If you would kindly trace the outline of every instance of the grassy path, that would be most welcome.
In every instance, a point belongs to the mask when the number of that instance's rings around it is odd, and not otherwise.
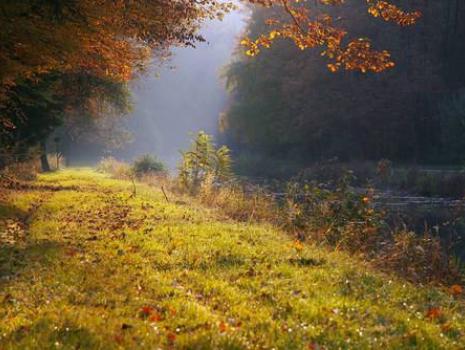
[[[115,180],[82,168],[44,175],[30,188],[15,192],[4,192],[0,199],[0,349],[248,349],[399,349],[406,348],[429,349],[465,349],[465,303],[438,289],[414,286],[392,277],[374,272],[367,266],[346,255],[308,246],[300,252],[286,235],[270,226],[240,223],[226,220],[214,211],[191,204],[167,202],[158,190],[139,185],[137,197],[131,197],[132,184]]]

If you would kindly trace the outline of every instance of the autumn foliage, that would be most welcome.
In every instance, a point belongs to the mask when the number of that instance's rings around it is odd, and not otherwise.
[[[253,56],[258,54],[262,48],[269,48],[276,39],[281,38],[290,39],[302,50],[319,47],[323,48],[322,55],[329,59],[328,69],[333,72],[343,69],[360,71],[364,73],[369,71],[378,72],[394,67],[394,61],[386,50],[376,50],[369,39],[362,38],[347,40],[347,31],[337,23],[343,19],[331,17],[319,4],[327,6],[343,5],[345,0],[320,0],[309,6],[306,1],[296,0],[260,0],[252,2],[261,4],[265,6],[281,6],[288,18],[277,18],[266,20],[271,29],[269,32],[261,35],[256,39],[246,38],[240,43],[247,48],[246,55]],[[387,21],[393,22],[401,26],[409,26],[415,24],[422,14],[418,11],[408,12],[404,11],[395,5],[386,1],[366,0],[368,7],[368,13],[374,17],[379,17]]]
[[[19,1],[7,0],[0,3],[0,22],[2,26],[0,37],[0,132],[12,139],[11,132],[18,127],[18,119],[27,120],[34,118],[11,101],[18,92],[12,89],[22,84],[33,90],[39,82],[57,74],[65,80],[69,77],[90,77],[105,84],[123,84],[143,72],[154,56],[161,60],[169,55],[169,48],[178,45],[192,45],[204,39],[198,34],[199,25],[206,19],[220,18],[235,7],[233,2],[216,0],[204,1],[181,0],[175,1],[86,0],[78,1]],[[340,69],[379,72],[395,66],[389,52],[375,50],[370,40],[365,38],[349,40],[346,30],[339,24],[341,18],[334,18],[325,11],[329,6],[344,5],[344,0],[320,0],[311,5],[307,1],[291,0],[248,0],[244,3],[283,9],[286,15],[268,19],[270,30],[255,39],[245,38],[242,42],[248,55],[254,56],[280,38],[291,39],[301,50],[319,47],[323,49],[322,54],[329,59],[328,68],[334,72]],[[407,12],[386,1],[367,0],[368,14],[405,26],[414,24],[420,16],[419,12]],[[67,106],[57,119],[61,120],[76,111]],[[82,96],[71,87],[68,92],[79,101]],[[97,106],[100,97],[85,100]],[[43,105],[44,99],[39,96],[35,103]],[[52,88],[47,94],[55,93]]]
[[[83,0],[81,1],[44,1],[40,3],[33,1],[2,1],[0,16],[2,27],[0,46],[0,55],[2,85],[13,84],[17,78],[30,78],[53,70],[64,71],[84,70],[98,75],[109,76],[119,80],[128,80],[150,55],[152,49],[163,49],[178,43],[191,44],[199,38],[195,33],[198,21],[207,16],[212,16],[214,10],[220,10],[216,4],[209,2],[205,5],[192,1],[159,1]]]

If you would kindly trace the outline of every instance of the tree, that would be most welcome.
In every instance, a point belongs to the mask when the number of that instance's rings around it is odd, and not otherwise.
[[[278,10],[278,16],[266,19],[266,24],[272,28],[265,34],[259,34],[257,39],[253,40],[246,38],[240,43],[247,48],[247,55],[254,56],[258,54],[262,48],[270,48],[273,42],[279,38],[291,39],[299,49],[304,50],[310,48],[323,47],[322,55],[327,57],[330,61],[328,67],[333,73],[340,69],[360,71],[364,73],[369,71],[378,72],[394,67],[394,63],[389,52],[385,50],[379,51],[374,49],[370,40],[366,38],[360,38],[353,40],[345,40],[348,32],[337,24],[342,18],[338,16],[332,16],[326,9],[322,10],[319,5],[330,6],[339,6],[344,4],[346,0],[316,0],[312,6],[307,1],[293,0],[252,0],[249,2],[261,4],[268,7],[281,7],[290,19],[284,19]],[[363,0],[367,5],[368,12],[371,16],[406,27],[415,24],[421,16],[420,11],[405,11],[388,1],[376,0]]]
[[[95,76],[108,77],[120,81],[126,81],[143,68],[153,50],[162,51],[176,44],[192,45],[197,40],[203,40],[196,33],[199,23],[206,18],[220,17],[234,6],[230,3],[216,0],[203,1],[189,0],[167,1],[89,0],[41,0],[27,0],[21,1],[5,0],[0,3],[0,21],[2,28],[0,35],[0,76],[1,80],[0,97],[19,79],[31,79],[51,71],[69,72],[83,70]],[[300,0],[248,0],[249,3],[283,8],[290,18],[287,22],[282,18],[269,19],[267,23],[274,28],[266,35],[262,34],[257,40],[244,39],[250,55],[256,55],[262,47],[269,47],[274,40],[282,37],[292,39],[299,48],[325,47],[324,53],[333,61],[329,66],[333,71],[343,67],[347,69],[380,71],[393,66],[387,51],[378,52],[372,49],[370,41],[363,39],[351,41],[344,46],[343,40],[347,33],[336,25],[337,20],[327,14],[319,6],[342,5],[344,0],[315,0],[315,6],[304,6]],[[373,16],[405,26],[413,24],[420,16],[419,11],[405,12],[386,1],[368,0],[368,12]]]
[[[3,143],[12,138],[7,135],[18,134],[18,123],[24,123],[25,118],[37,118],[32,123],[41,123],[41,129],[48,130],[56,127],[55,119],[63,120],[63,115],[73,119],[69,101],[73,99],[72,94],[79,100],[82,91],[73,91],[67,96],[66,109],[52,114],[61,115],[50,120],[31,110],[34,102],[28,102],[28,113],[24,113],[21,98],[12,97],[28,86],[38,99],[37,104],[44,102],[46,106],[37,106],[43,113],[48,108],[57,109],[47,98],[41,100],[39,88],[40,84],[47,84],[51,76],[57,74],[63,77],[93,77],[96,81],[122,84],[142,73],[154,54],[165,57],[173,45],[194,45],[196,41],[204,40],[196,32],[202,20],[220,17],[234,7],[232,3],[219,0],[134,1],[130,0],[5,0],[0,3],[0,23],[2,27],[0,35],[0,133]],[[375,51],[368,39],[346,41],[346,30],[338,27],[338,18],[329,15],[325,9],[329,6],[343,5],[344,0],[315,0],[314,6],[304,5],[298,0],[249,0],[245,2],[284,10],[288,17],[280,16],[266,20],[271,27],[267,34],[259,34],[257,40],[243,39],[249,55],[254,56],[264,47],[269,47],[277,38],[290,38],[300,49],[324,47],[323,54],[329,58],[328,68],[333,72],[339,69],[380,72],[394,66],[388,51]],[[386,1],[367,0],[368,12],[373,16],[405,26],[415,23],[420,16],[417,11],[406,12]]]
[[[231,102],[223,120],[231,147],[258,154],[265,158],[294,160],[302,166],[322,158],[338,157],[342,160],[376,160],[386,158],[400,162],[438,162],[446,160],[441,128],[446,127],[445,114],[441,115],[439,105],[462,86],[465,66],[452,63],[465,59],[462,41],[448,41],[449,50],[462,54],[451,55],[444,51],[448,25],[447,20],[448,2],[435,2],[417,6],[423,13],[422,21],[411,28],[387,27],[382,23],[365,15],[364,4],[353,2],[344,7],[335,7],[329,10],[332,17],[344,17],[347,31],[357,36],[371,35],[380,43],[384,44],[399,63],[395,68],[374,74],[364,74],[358,71],[341,70],[334,74],[324,67],[326,59],[314,51],[301,51],[291,42],[282,40],[253,58],[242,55],[242,47],[225,72],[231,95]],[[249,36],[259,36],[267,28],[266,19],[275,16],[286,16],[286,12],[271,8],[254,10],[247,29]],[[454,140],[458,140],[459,133],[455,133]],[[465,18],[463,12],[458,20]]]
[[[37,82],[26,80],[17,84],[8,91],[8,102],[0,107],[0,113],[12,121],[14,127],[5,129],[1,135],[0,144],[5,152],[27,155],[27,149],[40,145],[42,166],[43,170],[48,170],[46,151],[46,141],[49,135],[59,127],[64,127],[66,136],[77,138],[81,135],[95,129],[98,125],[97,121],[109,115],[116,115],[125,114],[130,108],[128,91],[125,84],[83,73],[68,74],[58,73],[49,73]]]
[[[221,4],[215,1],[180,1],[74,0],[26,0],[22,1],[6,0],[0,3],[0,23],[2,28],[0,35],[0,105],[8,104],[9,90],[26,80],[37,81],[53,72],[64,74],[82,74],[119,83],[126,82],[140,73],[149,62],[153,52],[163,56],[172,45],[192,45],[202,38],[196,34],[197,27],[202,19],[220,15],[229,8],[230,4]],[[11,119],[1,114],[0,127],[9,128],[14,126]]]

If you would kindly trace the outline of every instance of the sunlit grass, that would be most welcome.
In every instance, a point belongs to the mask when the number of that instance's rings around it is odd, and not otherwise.
[[[42,176],[30,190],[10,194],[9,201],[0,207],[0,216],[23,222],[24,235],[0,247],[0,349],[92,348],[101,349],[125,348],[130,349],[182,348],[189,349],[241,349],[245,348],[310,349],[319,347],[357,349],[380,348],[459,349],[465,347],[465,309],[463,303],[439,289],[411,285],[391,276],[377,273],[363,263],[347,255],[308,245],[297,247],[289,237],[272,226],[226,221],[213,211],[194,204],[177,204],[174,199],[168,203],[159,190],[140,184],[132,197],[132,183],[112,179],[88,169],[62,171]],[[427,317],[432,308],[440,310],[440,314]]]

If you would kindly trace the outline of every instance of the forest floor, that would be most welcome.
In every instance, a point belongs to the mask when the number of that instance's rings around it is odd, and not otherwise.
[[[390,275],[379,273],[354,257],[311,245],[300,247],[287,235],[271,225],[235,222],[213,209],[204,208],[192,201],[172,197],[169,203],[158,189],[138,183],[136,196],[132,196],[132,183],[113,179],[88,169],[74,169],[43,175],[21,190],[0,190],[0,349],[273,349],[465,349],[465,302],[449,294],[446,289],[410,284]]]

